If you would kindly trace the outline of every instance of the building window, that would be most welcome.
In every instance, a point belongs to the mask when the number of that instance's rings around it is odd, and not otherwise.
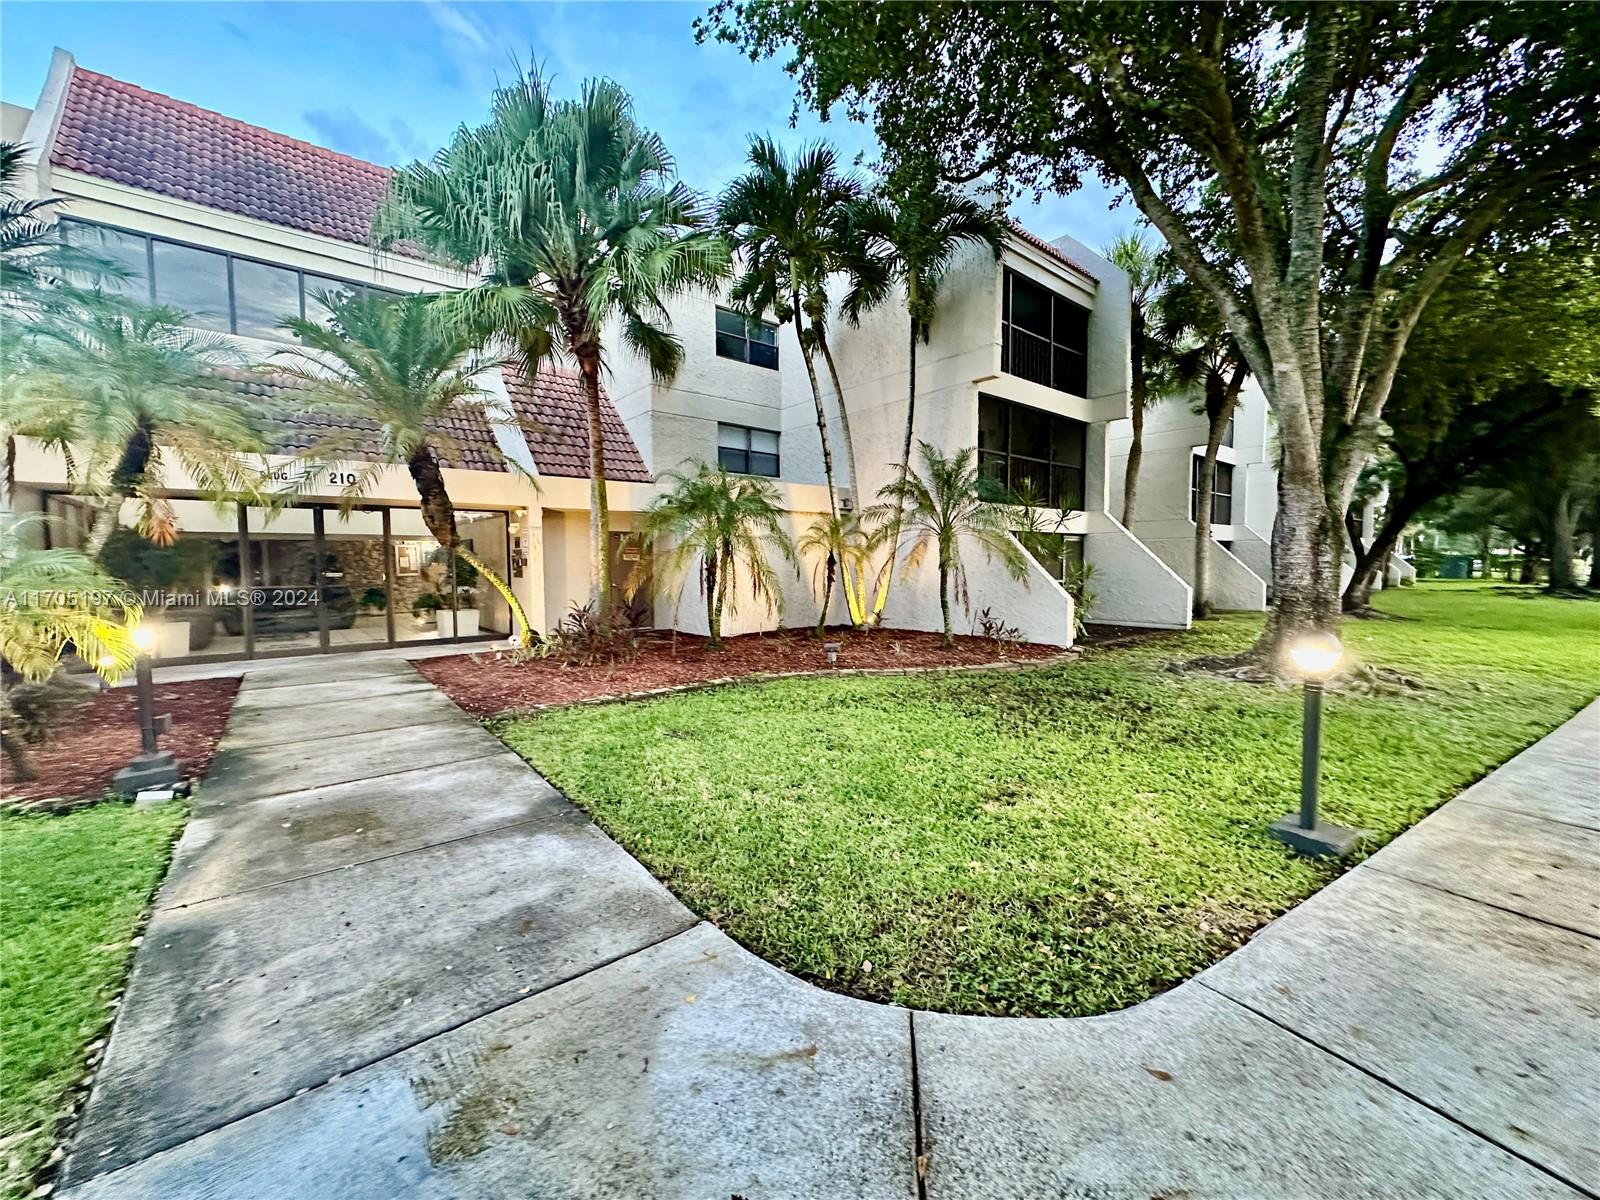
[[[400,293],[302,272],[291,268],[65,217],[58,224],[63,239],[120,266],[126,277],[103,282],[104,287],[146,303],[176,307],[188,314],[188,323],[196,327],[272,340],[291,340],[276,324],[286,317],[305,317],[325,323],[330,312],[317,299],[321,294],[394,296]]]
[[[1021,543],[1050,576],[1064,585],[1082,569],[1084,558],[1084,535],[1037,531],[1019,531],[1016,535]]]
[[[1213,487],[1211,520],[1213,524],[1232,524],[1232,495],[1233,465],[1218,461],[1215,465]],[[1190,519],[1195,520],[1198,508],[1199,481],[1202,456],[1197,454],[1192,457],[1190,511]]]
[[[1008,268],[1003,275],[1002,372],[1079,396],[1087,396],[1087,358],[1089,311]]]
[[[1220,445],[1232,448],[1235,444],[1235,416],[1231,414],[1226,424]]]
[[[779,433],[736,425],[718,423],[718,463],[724,468],[735,473],[773,477],[779,476]]]
[[[778,369],[777,329],[774,325],[718,306],[716,310],[716,352],[718,356],[772,369]]]
[[[1065,511],[1083,510],[1087,426],[1082,422],[990,396],[980,394],[978,449],[981,475],[1001,497]]]

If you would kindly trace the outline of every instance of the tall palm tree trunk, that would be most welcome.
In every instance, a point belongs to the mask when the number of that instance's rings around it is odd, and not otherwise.
[[[835,557],[830,549],[827,563],[824,570],[824,591],[815,632],[815,636],[820,639],[824,635],[826,623],[830,607],[834,584],[835,568]]]
[[[437,456],[432,446],[424,443],[412,454],[407,464],[418,494],[422,519],[434,539],[454,555],[469,563],[507,602],[523,646],[531,643],[531,629],[524,608],[507,582],[471,550],[459,544],[453,505],[448,493]]]
[[[1120,520],[1124,527],[1132,528],[1137,497],[1139,476],[1142,465],[1143,439],[1145,419],[1145,403],[1140,399],[1135,399],[1130,406],[1130,414],[1132,425],[1132,434],[1125,471],[1123,503]]]
[[[909,471],[909,461],[914,435],[918,334],[917,323],[913,318],[909,323],[907,409],[901,456],[899,462],[899,478],[904,479]],[[902,531],[903,510],[897,506],[893,517],[888,559],[883,569],[873,611],[875,616],[881,616],[889,597],[894,565]]]
[[[591,599],[602,630],[610,630],[611,588],[609,554],[609,514],[604,462],[604,441],[599,384],[599,348],[591,344],[580,348],[578,356],[585,401],[589,435],[591,568]]]
[[[839,408],[841,431],[845,444],[852,502],[858,512],[863,506],[856,457],[841,381],[821,322],[813,320],[812,333],[826,363]],[[840,561],[840,582],[846,599],[852,625],[859,628],[865,625],[867,615],[864,577],[853,575],[848,561]]]

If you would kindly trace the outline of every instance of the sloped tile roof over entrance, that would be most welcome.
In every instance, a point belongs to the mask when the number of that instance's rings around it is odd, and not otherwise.
[[[230,386],[250,397],[263,411],[272,434],[270,441],[274,452],[288,454],[303,451],[337,434],[350,435],[351,447],[347,456],[356,461],[378,461],[380,444],[378,423],[369,419],[320,411],[307,397],[305,383],[287,376],[239,371],[227,371]],[[505,472],[509,470],[480,404],[463,403],[433,426],[442,436],[436,445],[442,465],[453,469]]]
[[[68,85],[51,161],[53,165],[192,203],[347,242],[366,244],[373,216],[387,191],[390,170],[75,66]]]
[[[531,383],[522,372],[507,368],[502,375],[517,417],[525,423],[527,440],[539,474],[588,478],[590,474],[587,412],[577,373],[544,366]],[[608,481],[649,483],[653,479],[626,427],[602,387],[601,398],[604,465]]]

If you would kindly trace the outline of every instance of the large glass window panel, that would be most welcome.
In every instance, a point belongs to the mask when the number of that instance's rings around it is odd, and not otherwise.
[[[254,651],[257,655],[292,652],[309,654],[320,650],[320,588],[324,564],[318,561],[315,531],[315,511],[309,507],[273,511],[250,507],[246,512],[249,540],[246,584],[254,632]]]
[[[1006,406],[1001,402],[986,396],[981,396],[979,405],[978,446],[981,451],[990,451],[1004,454],[1006,450],[1007,417]]]
[[[236,332],[242,335],[279,340],[285,339],[287,335],[277,324],[286,317],[298,317],[300,313],[300,289],[298,272],[253,261],[236,259],[233,264]]]
[[[1032,281],[1013,274],[1011,299],[1010,320],[1017,327],[1040,337],[1049,338],[1051,331],[1051,293]]]
[[[402,642],[438,640],[441,636],[438,612],[450,604],[450,576],[445,551],[429,532],[418,509],[395,508],[390,511],[396,640]]]
[[[460,559],[457,569],[457,612],[460,636],[509,635],[513,624],[510,608],[503,596],[464,559]],[[457,510],[457,532],[460,544],[503,580],[510,578],[507,556],[507,518],[504,512]]]
[[[331,311],[324,302],[325,298],[331,298],[340,304],[363,291],[358,285],[339,280],[306,273],[304,277],[304,303],[306,319],[327,325],[331,317]]]
[[[324,557],[320,587],[321,600],[327,610],[330,650],[386,643],[388,636],[387,596],[382,511],[355,510],[345,514],[333,508],[324,512]]]
[[[230,313],[227,259],[221,254],[186,246],[157,241],[153,245],[153,259],[156,300],[160,305],[177,307],[189,315],[186,323],[202,328],[228,332],[230,325]]]
[[[1009,449],[1013,456],[1019,455],[1039,459],[1050,458],[1051,438],[1051,416],[1044,411],[1014,404],[1011,409],[1011,437]]]
[[[73,220],[63,220],[59,226],[68,243],[107,261],[116,271],[114,275],[86,275],[78,281],[87,286],[99,285],[104,291],[125,295],[147,304],[150,298],[149,283],[148,240],[143,236]]]

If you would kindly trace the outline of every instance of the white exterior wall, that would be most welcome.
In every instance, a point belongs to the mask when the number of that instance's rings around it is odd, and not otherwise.
[[[1247,381],[1235,408],[1233,445],[1219,447],[1216,461],[1233,466],[1233,523],[1214,524],[1209,576],[1215,608],[1265,611],[1270,573],[1270,536],[1276,509],[1276,467],[1270,459],[1272,441],[1270,416],[1264,396],[1254,381]],[[1190,515],[1192,461],[1205,450],[1208,421],[1192,396],[1169,397],[1149,408],[1144,421],[1143,454],[1132,530],[1185,584],[1193,584],[1195,524]],[[1121,420],[1113,424],[1109,440],[1116,503],[1119,510],[1132,436],[1131,420]],[[1215,543],[1230,542],[1231,551]]]

